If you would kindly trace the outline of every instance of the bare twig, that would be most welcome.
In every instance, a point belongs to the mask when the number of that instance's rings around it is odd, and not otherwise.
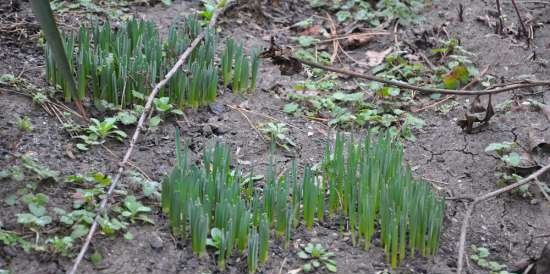
[[[460,90],[465,90],[470,88],[472,87],[479,82],[484,75],[485,75],[489,68],[489,66],[486,66],[480,73],[480,74],[471,81],[465,86]],[[457,97],[454,95],[449,95],[444,98],[434,103],[427,106],[421,108],[417,110],[413,111],[413,113],[417,113],[436,106],[451,99]]]
[[[152,181],[151,177],[142,169],[133,162],[132,161],[128,161],[128,165],[134,168],[146,178],[147,180]],[[106,146],[103,144],[101,144],[102,149],[103,148],[110,154],[118,160],[120,160],[120,157],[114,152]]]
[[[301,128],[283,121],[272,116],[250,110],[245,109],[234,105],[226,104],[226,106],[232,109],[246,112],[263,117],[277,122],[282,123],[296,129],[301,130],[303,129]]]
[[[529,33],[522,18],[520,11],[517,5],[516,0],[511,0],[513,6],[516,12],[518,18],[519,24],[521,28],[521,32],[527,37],[529,43]]]
[[[543,186],[542,182],[539,181],[537,177],[536,182],[536,184],[541,192],[548,202],[550,202],[550,196],[543,187],[542,184]]]
[[[338,54],[339,44],[338,40],[335,40],[332,42],[333,46],[333,52],[331,56],[330,63],[333,64]],[[331,38],[337,36],[337,31],[336,26],[332,18],[328,12],[326,14],[327,18],[330,23],[331,34]]]
[[[455,90],[435,88],[416,86],[402,82],[396,81],[359,73],[343,69],[336,68],[319,64],[315,62],[294,58],[303,64],[329,71],[335,72],[353,77],[374,81],[401,88],[419,91],[420,92],[429,94],[436,93],[445,94],[464,95],[471,96],[495,94],[522,88],[528,88],[540,86],[550,86],[550,81],[524,81],[511,84],[498,88],[491,88],[484,90]]]
[[[483,201],[501,194],[510,191],[523,185],[527,184],[536,179],[550,169],[550,165],[547,165],[533,173],[527,177],[515,183],[475,198],[473,202],[469,206],[464,217],[462,225],[459,243],[458,252],[457,274],[462,274],[464,262],[464,258],[466,238],[467,231],[469,224],[469,220],[475,208],[475,206]]]
[[[502,11],[500,3],[500,0],[496,0],[497,12],[498,18],[498,22],[495,29],[496,34],[502,35],[503,33],[504,22],[503,21]]]
[[[265,142],[267,142],[265,138],[261,132],[258,129],[252,122],[249,118],[241,109],[237,108],[231,108],[233,109],[240,113],[247,121],[251,127],[253,129],[254,129],[258,136]]]
[[[535,265],[533,262],[532,264],[531,264],[527,267],[523,273],[524,274],[528,274],[532,269]]]
[[[387,35],[392,34],[391,32],[379,31],[375,31],[375,32],[355,33],[337,37],[333,37],[329,39],[322,40],[315,43],[318,44],[332,42],[335,40],[354,39],[365,37],[380,35]]]
[[[96,216],[83,245],[69,273],[70,274],[75,274],[79,265],[83,258],[90,244],[94,234],[97,229],[99,217],[108,210],[107,205],[109,199],[117,185],[128,162],[141,131],[143,128],[148,113],[152,106],[153,101],[156,95],[162,87],[166,85],[169,80],[174,76],[179,69],[185,62],[195,47],[197,47],[205,35],[205,30],[197,36],[181,56],[177,62],[161,81],[157,83],[148,97],[144,108],[130,142],[128,149],[119,165],[119,169],[110,186],[105,196],[101,202]],[[224,8],[216,11],[207,27],[211,29],[214,27],[218,17],[226,11],[229,7],[233,5],[234,0],[230,0],[226,4]]]

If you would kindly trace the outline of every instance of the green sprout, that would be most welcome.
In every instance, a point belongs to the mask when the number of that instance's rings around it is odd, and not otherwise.
[[[331,258],[335,256],[334,252],[329,252],[323,248],[321,244],[316,244],[308,243],[302,250],[298,252],[298,257],[302,259],[307,261],[302,267],[305,273],[314,271],[316,269],[325,268],[331,272],[337,272],[336,262]]]

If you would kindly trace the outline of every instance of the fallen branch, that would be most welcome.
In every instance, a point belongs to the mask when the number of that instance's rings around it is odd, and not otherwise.
[[[167,84],[185,62],[192,52],[199,44],[205,35],[205,30],[197,36],[181,56],[177,62],[165,76],[163,80],[157,83],[148,97],[144,108],[130,142],[129,147],[123,158],[116,175],[105,196],[102,200],[96,216],[83,245],[69,273],[70,274],[75,274],[77,269],[85,254],[90,244],[94,234],[98,226],[98,221],[101,215],[107,212],[107,204],[110,197],[117,185],[128,162],[141,131],[142,131],[148,113],[152,106],[153,100],[161,88]],[[230,0],[226,4],[224,8],[216,11],[211,20],[208,26],[209,30],[213,28],[220,14],[223,14],[228,8],[234,4],[234,0]]]
[[[458,253],[457,274],[462,274],[464,261],[465,246],[467,230],[469,225],[469,220],[474,210],[476,205],[483,201],[501,194],[512,190],[521,186],[529,183],[535,180],[540,176],[546,172],[550,170],[550,164],[545,166],[533,173],[529,176],[513,184],[507,186],[486,194],[480,196],[474,199],[472,203],[469,206],[464,217],[461,229],[460,237],[459,242]]]
[[[459,90],[464,90],[468,89],[477,84],[486,73],[488,71],[489,67],[490,66],[486,66],[480,73],[479,75],[474,78],[474,79],[461,89]],[[414,111],[413,112],[413,113],[417,113],[436,106],[451,99],[456,97],[456,95],[447,95],[446,97],[434,103]]]
[[[550,81],[523,81],[496,88],[491,88],[484,90],[454,90],[446,89],[415,86],[407,83],[389,80],[379,77],[363,74],[347,70],[324,65],[309,61],[296,58],[292,58],[303,64],[329,71],[338,73],[354,77],[382,83],[400,88],[414,90],[424,93],[431,94],[435,93],[444,94],[473,96],[495,94],[522,88],[528,88],[540,86],[550,86]]]

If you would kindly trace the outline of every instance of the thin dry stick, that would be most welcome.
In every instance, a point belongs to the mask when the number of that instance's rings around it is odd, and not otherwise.
[[[229,108],[246,112],[260,116],[265,118],[270,119],[274,121],[279,122],[294,128],[299,130],[303,129],[301,128],[296,126],[288,123],[281,120],[265,114],[249,110],[232,105],[226,104]]]
[[[128,161],[128,165],[134,168],[140,173],[148,180],[150,181],[152,180],[144,170],[139,167],[134,163],[132,161]],[[116,159],[119,160],[120,158],[118,155],[106,146],[103,144],[101,144],[101,147],[104,149]]]
[[[435,88],[424,87],[416,86],[402,82],[388,80],[378,77],[359,73],[343,69],[336,68],[319,64],[315,62],[294,58],[303,64],[329,71],[335,72],[353,77],[374,81],[401,88],[419,91],[419,92],[431,94],[432,93],[448,94],[473,96],[482,95],[495,94],[513,90],[523,88],[529,88],[539,86],[550,86],[550,81],[525,81],[504,86],[499,88],[493,88],[485,90],[454,90]]]
[[[529,32],[528,32],[524,22],[523,21],[520,10],[519,9],[517,5],[515,0],[511,0],[513,6],[516,12],[521,29],[521,33],[522,31],[525,36],[526,34],[527,39],[529,39]]]
[[[265,142],[267,142],[265,138],[261,132],[258,129],[252,122],[249,118],[243,111],[239,109],[234,109],[238,112],[246,119],[249,124],[255,131],[260,138]]]
[[[336,26],[332,18],[328,12],[326,14],[327,18],[330,23],[331,34],[331,38],[337,36],[337,31]],[[333,52],[331,56],[330,63],[331,64],[333,64],[338,54],[339,44],[338,40],[334,40],[333,43]]]
[[[474,210],[476,205],[483,201],[501,194],[510,191],[523,185],[527,184],[536,179],[550,169],[550,164],[545,166],[533,173],[527,177],[513,184],[507,186],[486,194],[480,196],[474,199],[474,201],[470,204],[464,217],[461,229],[458,252],[458,259],[457,274],[462,274],[464,261],[465,246],[467,230],[469,225],[469,220]]]
[[[335,37],[328,39],[323,40],[315,43],[316,44],[320,44],[325,43],[332,42],[335,40],[341,40],[353,38],[360,38],[365,36],[370,37],[368,36],[384,35],[388,35],[393,34],[390,32],[368,32],[364,33],[356,34],[356,33],[343,36]]]
[[[180,57],[176,64],[172,68],[165,76],[163,80],[157,83],[148,97],[143,111],[141,115],[129,145],[129,148],[124,156],[117,173],[105,196],[101,202],[96,216],[84,243],[79,253],[69,274],[75,274],[77,269],[85,254],[90,244],[94,234],[97,229],[100,216],[107,211],[107,203],[110,197],[117,185],[120,179],[125,167],[128,162],[144,124],[148,113],[151,108],[153,100],[161,88],[166,85],[171,78],[175,75],[178,70],[185,62],[188,57],[205,36],[205,30],[196,37],[190,45]],[[229,7],[233,5],[234,0],[230,0],[226,4],[224,8],[216,11],[211,20],[208,26],[209,30],[213,28],[220,14],[223,14]]]
[[[539,181],[537,177],[536,182],[536,183],[539,189],[548,202],[550,202],[550,195],[546,193],[546,191],[543,187],[543,186],[542,182]]]

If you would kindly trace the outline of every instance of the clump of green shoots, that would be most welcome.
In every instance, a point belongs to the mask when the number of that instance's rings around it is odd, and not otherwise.
[[[241,93],[247,91],[254,91],[256,87],[257,78],[260,62],[258,54],[255,53],[250,56],[246,56],[242,45],[237,45],[233,39],[228,39],[221,58],[221,69],[224,88],[230,85],[234,93]]]
[[[250,257],[251,263],[255,263],[254,270],[257,268],[260,246],[263,254],[268,250],[269,235],[266,231],[264,223],[259,234],[252,226],[255,217],[250,209],[251,199],[241,191],[241,185],[244,179],[240,172],[235,172],[230,169],[229,149],[225,146],[218,144],[205,150],[202,167],[189,164],[186,150],[182,151],[178,136],[176,144],[176,166],[168,177],[163,181],[162,188],[161,202],[163,211],[169,217],[171,229],[174,235],[180,238],[191,240],[193,251],[199,255],[203,255],[206,251],[206,245],[214,246],[217,250],[219,268],[223,269],[227,258],[233,254],[234,250],[238,250],[243,253],[252,248],[255,253],[255,259]],[[211,233],[211,240],[208,242],[208,231],[217,231]],[[250,237],[255,234],[256,240]],[[262,255],[263,260],[267,255]]]
[[[213,230],[209,246],[216,248],[219,268],[223,269],[227,258],[232,255],[234,250],[248,254],[249,272],[254,274],[259,264],[267,261],[269,254],[269,237],[272,229],[276,236],[284,240],[285,248],[289,244],[293,229],[300,224],[300,215],[306,228],[311,229],[316,221],[324,221],[326,211],[329,216],[347,220],[346,226],[352,237],[353,245],[363,240],[365,249],[369,249],[373,237],[379,230],[382,243],[392,267],[403,261],[408,250],[412,256],[417,251],[424,256],[433,255],[437,250],[443,215],[444,203],[435,196],[428,184],[414,180],[409,169],[403,165],[402,146],[387,134],[378,138],[367,137],[360,142],[347,140],[338,134],[334,147],[326,149],[325,158],[318,169],[305,168],[302,180],[298,183],[296,163],[283,175],[277,178],[274,165],[270,165],[262,191],[254,189],[253,176],[246,178],[237,170],[231,170],[229,148],[219,144],[204,151],[203,166],[191,165],[187,158],[187,152],[180,149],[179,137],[176,137],[176,166],[168,177],[162,183],[162,210],[169,217],[172,233],[181,239],[191,239],[193,250],[198,254],[204,254],[209,230]]]
[[[123,108],[143,103],[152,86],[162,79],[168,70],[177,60],[179,55],[201,31],[200,22],[189,17],[181,26],[171,26],[166,40],[162,41],[155,25],[151,22],[134,20],[127,21],[117,30],[113,30],[108,22],[88,28],[82,26],[77,35],[64,35],[64,46],[71,70],[77,81],[77,93],[74,95],[70,93],[67,79],[60,73],[49,43],[45,45],[47,80],[64,91],[66,101],[81,100],[88,95],[98,108],[103,101]],[[215,100],[218,80],[217,70],[214,66],[215,44],[215,36],[212,31],[207,31],[204,39],[194,51],[188,61],[159,93],[160,97],[168,97],[178,108],[203,106]]]
[[[328,201],[328,210],[333,215],[338,213],[348,218],[348,227],[352,237],[352,241],[355,245],[359,238],[363,238],[365,249],[369,248],[372,238],[376,231],[376,223],[380,228],[381,239],[389,262],[394,267],[405,259],[407,243],[411,256],[417,250],[424,256],[433,255],[437,250],[444,209],[444,202],[436,197],[427,183],[417,181],[412,177],[410,169],[403,166],[403,154],[401,145],[395,141],[388,134],[376,139],[367,137],[361,142],[356,142],[352,139],[348,141],[338,134],[333,150],[327,149],[323,166],[322,177],[326,179],[329,188]],[[304,201],[304,217],[311,209],[307,207]],[[306,219],[306,227],[311,227]]]

